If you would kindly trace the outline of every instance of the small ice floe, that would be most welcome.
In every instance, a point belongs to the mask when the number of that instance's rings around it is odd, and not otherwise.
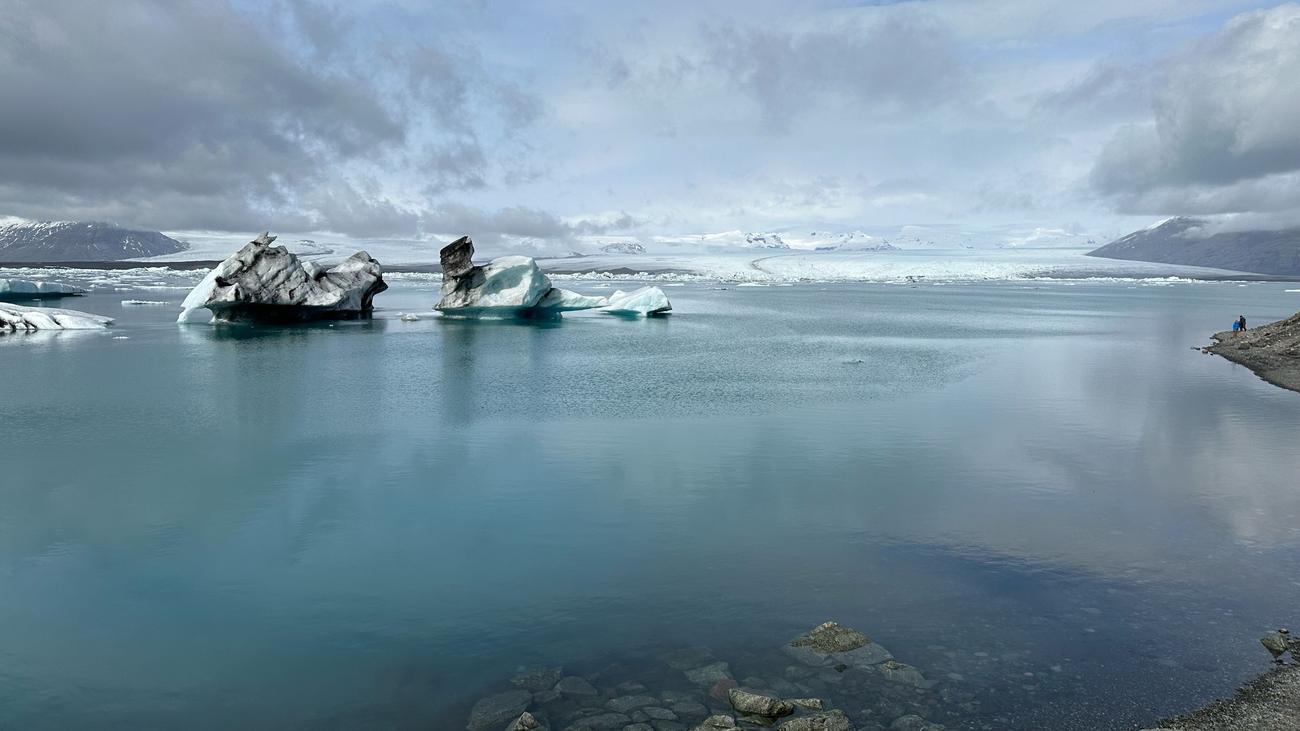
[[[162,301],[128,299],[120,301],[122,306],[168,306],[170,303]]]
[[[1300,293],[1300,289],[1287,289],[1283,292],[1290,293]]]
[[[111,339],[114,340],[128,340],[131,339],[127,336],[115,336]]]
[[[69,285],[56,282],[27,280],[23,279],[0,279],[0,300],[42,299],[85,295],[87,290]]]
[[[9,304],[0,304],[0,332],[48,330],[90,330],[107,328],[114,321],[110,318],[72,310],[49,308],[35,308]]]
[[[866,362],[862,359],[850,359],[842,361],[846,365],[858,365],[863,364]]]
[[[771,286],[767,283],[753,282],[744,282],[736,285],[738,287],[766,287]]]
[[[400,315],[400,320],[404,322],[415,322],[420,320],[419,316],[413,313],[404,313]]]

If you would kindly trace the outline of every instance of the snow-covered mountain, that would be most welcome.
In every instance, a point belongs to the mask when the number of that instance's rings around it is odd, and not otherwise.
[[[1300,275],[1300,228],[1273,230],[1250,230],[1242,231],[1218,230],[1213,222],[1190,217],[1175,217],[1160,222],[1148,228],[1131,233],[1091,252],[1089,256],[1128,260],[1197,266],[1276,275]]]
[[[645,254],[646,250],[644,246],[638,243],[632,242],[618,242],[605,245],[600,248],[601,252],[607,254],[615,254],[634,255]]]
[[[19,222],[0,227],[0,261],[23,262],[110,261],[170,254],[186,250],[187,245],[158,232],[125,229],[106,223],[66,222]]]
[[[860,231],[837,233],[822,231],[812,231],[805,242],[811,245],[801,248],[811,248],[817,251],[886,251],[899,249],[884,238],[872,236]]]

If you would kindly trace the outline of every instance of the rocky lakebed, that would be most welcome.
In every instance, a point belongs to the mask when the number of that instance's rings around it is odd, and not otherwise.
[[[466,727],[469,731],[710,731],[771,727],[785,731],[936,731],[960,728],[997,728],[1000,718],[984,712],[974,690],[963,687],[964,675],[949,671],[933,679],[857,630],[829,621],[767,651],[725,657],[706,647],[684,647],[641,658],[625,658],[593,672],[573,675],[561,667],[522,667],[495,692],[480,699],[469,712]],[[1017,672],[1014,685],[1027,694],[1037,689],[1033,672]],[[997,663],[986,652],[972,658]]]

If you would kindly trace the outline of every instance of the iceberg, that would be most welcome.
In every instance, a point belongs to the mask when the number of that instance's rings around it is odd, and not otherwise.
[[[83,295],[88,292],[83,289],[69,285],[56,282],[25,280],[27,279],[8,279],[0,278],[0,301],[10,301],[40,299]]]
[[[217,321],[256,320],[288,321],[319,319],[352,319],[367,316],[373,311],[373,296],[387,289],[380,264],[363,251],[358,252],[334,267],[327,269],[314,262],[303,263],[284,247],[270,246],[276,237],[264,233],[211,270],[184,300],[178,322],[194,322],[203,320],[208,310]]]
[[[648,286],[629,292],[616,291],[608,297],[606,302],[599,310],[609,314],[625,316],[653,316],[666,314],[673,309],[665,293],[658,286]]]
[[[84,330],[105,329],[114,322],[112,318],[66,309],[25,307],[17,305],[0,303],[0,334],[17,331],[56,330]]]
[[[509,256],[493,260],[483,267],[472,264],[474,250],[472,240],[466,235],[439,251],[443,274],[441,298],[434,308],[446,316],[459,317],[555,317],[564,312],[584,310],[597,310],[620,315],[648,315],[665,313],[671,310],[667,297],[659,287],[646,287],[630,293],[616,292],[610,297],[590,296],[555,287],[531,257]]]

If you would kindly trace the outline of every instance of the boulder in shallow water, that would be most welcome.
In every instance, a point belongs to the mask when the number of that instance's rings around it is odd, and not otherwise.
[[[817,667],[845,665],[851,667],[867,667],[876,665],[892,658],[892,654],[857,630],[841,626],[834,622],[827,622],[792,640],[784,649],[787,654],[806,665]]]
[[[276,237],[264,233],[218,265],[192,290],[183,303],[179,322],[192,322],[201,319],[203,310],[209,310],[218,321],[253,320],[290,321],[320,319],[351,319],[370,315],[374,296],[387,289],[379,263],[362,250],[334,267],[326,269],[312,261],[304,263],[283,247],[271,246]]]
[[[525,711],[515,720],[506,726],[505,731],[542,731],[545,727],[530,713]]]
[[[478,701],[471,710],[467,726],[468,731],[495,731],[511,721],[520,717],[532,700],[532,694],[524,690],[512,690],[486,697]]]
[[[789,720],[778,726],[778,731],[854,731],[854,727],[851,721],[842,711],[834,710],[826,712]]]
[[[739,688],[731,688],[728,695],[728,699],[733,709],[743,714],[755,715],[770,718],[776,718],[791,715],[795,709],[793,704],[780,699],[743,690]]]
[[[0,335],[7,332],[24,331],[92,330],[106,328],[113,323],[113,319],[88,313],[64,309],[31,307],[0,303]]]

